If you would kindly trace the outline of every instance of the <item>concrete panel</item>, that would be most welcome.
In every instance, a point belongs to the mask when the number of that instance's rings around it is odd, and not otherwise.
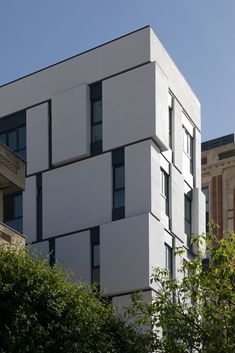
[[[156,36],[152,29],[150,31],[150,51],[151,61],[156,61],[161,69],[168,78],[169,82],[169,87],[176,97],[199,130],[201,125],[200,118],[200,104],[198,99],[175,64],[172,60],[167,52],[159,40]]]
[[[196,236],[200,235],[205,232],[206,227],[205,214],[205,196],[203,192],[202,192],[200,188],[197,188],[193,190],[192,199],[192,233]]]
[[[43,233],[44,237],[50,237],[54,235],[66,233],[95,226],[106,222],[110,222],[112,218],[111,214],[112,210],[112,178],[111,155],[112,154],[108,153],[75,163],[47,172],[43,174]]]
[[[163,225],[151,215],[149,215],[149,280],[150,280],[153,274],[155,268],[159,267],[164,269],[165,265],[165,247],[164,243],[165,239],[165,233]],[[157,286],[155,282],[150,285],[153,289],[157,289]]]
[[[149,288],[149,219],[149,215],[147,214],[124,219],[106,224],[100,226],[100,262],[101,288],[109,295],[114,295],[127,292],[136,291],[142,289]]]
[[[180,239],[184,240],[184,182],[182,174],[180,174],[178,170],[172,165],[171,166],[170,181],[171,191],[170,206],[171,228],[172,232],[177,235]]]
[[[161,184],[160,163],[160,152],[157,146],[153,143],[151,145],[151,211],[160,221],[161,217],[161,207],[160,202]]]
[[[108,150],[150,137],[155,135],[156,98],[155,95],[155,63],[151,63],[111,78],[107,80],[103,81],[103,149]]]
[[[195,128],[194,141],[194,148],[193,152],[194,164],[194,180],[195,186],[196,188],[201,186],[201,136],[200,132],[196,129]]]
[[[151,154],[151,141],[150,140],[129,146],[125,148],[125,213],[126,217],[145,213],[150,212],[151,208],[151,160],[150,162]]]
[[[110,42],[57,64],[48,68],[4,86],[0,87],[0,118],[14,112],[44,101],[56,94],[83,83],[89,84],[100,80],[123,71],[150,61],[150,28],[148,27],[130,34]]]
[[[26,237],[28,242],[32,242],[36,241],[36,235],[37,227],[36,223],[37,221],[36,216],[37,218],[36,203],[37,192],[36,187],[36,178],[37,177],[34,176],[26,178],[26,185],[25,190],[23,193],[23,233]]]
[[[37,259],[46,260],[49,264],[49,242],[47,241],[42,241],[44,242],[39,242],[31,245],[28,250],[31,255]]]
[[[91,262],[90,239],[90,231],[85,231],[87,232],[83,232],[67,236],[60,237],[55,240],[55,257],[57,262],[62,265],[64,269],[68,271],[72,271],[73,275],[72,278],[76,280],[84,280],[90,283],[91,279]]]
[[[52,97],[52,163],[55,165],[64,163],[64,162],[82,158],[89,155],[90,151],[90,110],[89,87],[86,85],[82,85],[63,92]]]
[[[155,77],[156,79],[156,117],[155,134],[154,138],[159,146],[161,146],[161,150],[166,150],[169,146],[169,117],[168,119],[169,113],[168,105],[169,97],[169,88],[168,79],[164,73],[158,65],[156,65]]]
[[[26,147],[27,145],[27,174],[32,174],[49,168],[49,155],[48,132],[49,122],[48,107],[48,103],[42,104],[27,110],[26,115],[26,122],[27,132],[26,136],[27,140]]]
[[[179,171],[182,172],[182,167],[183,169],[182,162],[183,139],[182,122],[182,108],[179,103],[176,99],[174,99],[174,103],[173,108],[174,106],[173,115],[173,149],[174,153],[173,156],[173,160],[174,164]]]

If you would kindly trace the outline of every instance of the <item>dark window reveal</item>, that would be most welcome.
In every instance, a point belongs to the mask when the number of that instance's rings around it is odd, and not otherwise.
[[[18,194],[8,195],[4,197],[4,223],[10,227],[22,233],[22,222],[23,214],[22,199],[22,195],[23,194],[19,193]]]

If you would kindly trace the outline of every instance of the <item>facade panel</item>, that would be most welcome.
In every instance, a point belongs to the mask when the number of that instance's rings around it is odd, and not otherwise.
[[[36,182],[36,178],[37,177],[34,176],[26,178],[26,181],[25,190],[23,194],[23,233],[26,237],[28,241],[29,242],[33,242],[37,240],[37,197]]]

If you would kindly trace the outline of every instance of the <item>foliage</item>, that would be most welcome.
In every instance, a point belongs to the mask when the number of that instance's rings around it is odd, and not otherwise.
[[[235,234],[230,232],[221,240],[217,240],[215,236],[209,235],[207,239],[200,237],[193,240],[199,250],[202,242],[206,240],[209,257],[209,262],[202,261],[203,255],[202,251],[198,250],[193,261],[191,262],[182,261],[181,274],[181,279],[171,279],[166,271],[157,268],[152,279],[160,287],[152,304],[146,305],[136,296],[132,310],[138,309],[138,313],[142,312],[142,319],[148,320],[152,316],[151,324],[154,326],[154,348],[156,352],[167,353],[200,353],[235,353]],[[182,248],[177,253],[182,255]]]
[[[149,351],[149,336],[136,331],[131,325],[126,325],[113,311],[111,305],[105,304],[94,291],[94,288],[89,287],[82,283],[71,283],[61,268],[56,267],[48,267],[46,263],[38,259],[34,259],[24,251],[15,251],[15,249],[2,249],[0,251],[0,353],[55,353],[59,352],[74,353],[107,353],[111,352],[120,353],[144,353]]]

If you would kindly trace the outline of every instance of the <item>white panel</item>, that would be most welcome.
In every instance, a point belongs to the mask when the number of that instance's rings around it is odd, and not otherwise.
[[[177,235],[180,239],[184,240],[184,182],[182,174],[180,174],[178,170],[172,165],[171,166],[171,176],[170,181],[171,185],[170,210],[171,224],[172,232]]]
[[[155,90],[155,63],[151,63],[103,81],[103,149],[107,150],[122,146],[135,141],[154,136],[155,132],[155,117],[156,113]]]
[[[173,240],[172,235],[165,230],[164,233],[164,242],[170,246],[172,249],[173,245]]]
[[[192,205],[192,233],[196,236],[200,235],[205,232],[206,227],[205,216],[205,196],[201,189],[197,188],[193,190]]]
[[[112,177],[111,154],[107,153],[102,155],[59,168],[43,174],[43,231],[44,237],[48,237],[94,226],[111,221],[112,201]]]
[[[151,151],[151,211],[158,219],[162,218],[160,216],[161,212],[160,197],[161,188],[160,161],[160,152],[157,146],[153,143],[152,142]]]
[[[81,158],[89,155],[90,147],[90,111],[89,88],[87,85],[82,85],[63,92],[52,97],[52,163],[56,165],[68,161]]]
[[[169,94],[168,90],[169,88],[168,84],[168,80],[164,73],[157,64],[156,67],[156,74],[155,72],[156,78],[156,116],[155,135],[154,137],[157,143],[161,148],[162,150],[166,150],[169,146],[169,115],[168,98]]]
[[[37,217],[36,210],[36,178],[37,177],[34,176],[26,178],[25,190],[23,193],[23,233],[26,237],[28,242],[31,242],[36,241],[36,215]]]
[[[174,164],[177,168],[178,170],[182,172],[182,159],[183,141],[182,120],[182,108],[176,99],[174,99],[173,123],[173,142],[174,160]]]
[[[151,276],[152,277],[154,269],[158,267],[163,268],[165,267],[165,247],[164,243],[165,239],[164,234],[164,229],[163,227],[158,220],[157,220],[151,215],[149,215],[149,275],[151,280]],[[157,285],[155,283],[151,284],[151,288],[157,289]]]
[[[31,245],[29,248],[29,253],[34,257],[38,259],[46,260],[49,264],[49,242],[47,241],[42,241],[44,242],[39,242]]]
[[[194,169],[194,173],[195,187],[200,187],[201,185],[201,136],[200,132],[196,129],[195,130],[195,134],[193,148],[194,146],[193,155]]]
[[[107,294],[112,295],[124,292],[136,291],[137,290],[147,288],[149,287],[149,238],[148,234],[149,222],[149,218],[148,214],[144,214],[144,215],[122,219],[111,223],[105,224],[100,227],[100,263],[101,287]]]
[[[67,236],[60,237],[55,240],[55,253],[56,261],[63,266],[64,270],[71,270],[73,274],[72,278],[76,280],[84,280],[90,282],[91,278],[91,264],[90,253],[91,255],[90,246],[90,231],[85,231],[87,232],[83,232]]]
[[[27,174],[32,174],[49,168],[48,159],[49,154],[48,133],[49,121],[48,110],[48,103],[42,104],[27,110],[26,115],[26,122],[27,132],[26,136],[27,140],[26,147],[27,145]]]
[[[135,144],[125,148],[125,213],[127,217],[144,213],[150,212],[151,206],[151,168],[150,159],[151,155],[150,151],[151,145],[151,141],[149,140],[141,143]]]

